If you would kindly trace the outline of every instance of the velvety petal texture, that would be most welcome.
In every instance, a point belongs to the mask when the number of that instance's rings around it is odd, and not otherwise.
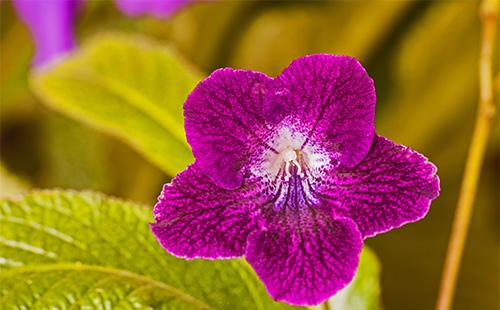
[[[271,296],[277,300],[297,305],[311,305],[320,303],[334,294],[349,283],[355,274],[362,245],[362,238],[354,222],[349,219],[335,219],[315,213],[306,215],[299,225],[292,222],[291,226],[285,227],[274,225],[249,236],[246,258],[266,286]]]
[[[334,203],[334,211],[337,216],[345,216],[354,219],[365,238],[399,227],[406,223],[416,221],[424,217],[429,210],[431,201],[439,195],[439,180],[436,174],[437,168],[422,155],[408,147],[397,144],[381,136],[375,136],[371,149],[367,156],[360,164],[353,168],[342,167],[325,179],[326,185],[318,189],[322,198]]]
[[[259,227],[258,219],[255,215],[256,206],[259,202],[259,192],[255,185],[249,185],[239,191],[229,191],[218,187],[194,164],[174,178],[173,183],[165,185],[154,209],[155,224],[151,224],[151,229],[166,250],[175,255],[186,258],[228,258],[242,256],[245,250],[248,234]]]
[[[41,0],[37,1],[29,0],[14,0],[13,2],[16,10],[19,16],[28,27],[33,37],[35,43],[36,53],[33,62],[34,66],[41,66],[63,55],[74,48],[75,44],[75,40],[73,30],[74,19],[78,8],[79,0]]]
[[[160,18],[168,17],[182,7],[189,3],[189,0],[115,0],[117,6],[125,15],[129,16],[134,17],[142,15],[147,14]]]
[[[275,80],[266,97],[264,109],[266,118],[270,123],[277,124],[281,122],[296,123],[303,128],[308,137],[304,144],[311,143],[320,143],[331,155],[332,159],[340,161],[341,164],[352,167],[361,161],[366,155],[370,147],[375,132],[374,125],[374,118],[376,98],[374,84],[372,80],[358,61],[351,57],[320,54],[302,57],[292,62]]]
[[[226,189],[235,189],[241,186],[244,172],[244,168],[256,146],[265,145],[265,138],[268,133],[262,112],[263,98],[272,79],[261,73],[226,68],[217,70],[199,84],[189,96],[184,106],[185,126],[187,139],[192,148],[198,166],[219,186]]]
[[[188,97],[184,107],[186,136],[197,161],[166,185],[154,209],[155,223],[151,225],[153,233],[168,252],[184,258],[230,258],[244,255],[275,299],[296,305],[313,305],[323,302],[348,284],[355,274],[364,239],[420,219],[427,214],[431,201],[439,195],[439,183],[435,166],[419,153],[374,134],[375,92],[373,82],[358,61],[351,57],[319,54],[298,58],[275,79],[258,72],[226,68],[217,70],[199,84]]]

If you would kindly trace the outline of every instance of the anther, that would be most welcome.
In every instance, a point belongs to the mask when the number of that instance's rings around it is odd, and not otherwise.
[[[289,149],[288,148],[283,155],[283,159],[285,160],[285,173],[286,173],[285,177],[285,181],[289,181],[289,180],[291,176],[290,167],[291,169],[291,164],[295,165],[297,168],[297,173],[299,177],[304,177],[301,166],[297,160],[297,154],[295,150]]]

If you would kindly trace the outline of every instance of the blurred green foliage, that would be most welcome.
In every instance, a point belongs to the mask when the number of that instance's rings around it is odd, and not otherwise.
[[[438,165],[442,191],[425,220],[368,240],[382,261],[382,298],[385,309],[431,309],[434,304],[467,149],[471,134],[478,94],[477,67],[479,35],[478,3],[470,1],[366,1],[316,2],[220,1],[190,5],[168,20],[145,18],[131,19],[121,16],[111,1],[89,1],[79,17],[77,31],[80,43],[103,32],[115,31],[148,37],[171,47],[206,74],[218,67],[230,66],[261,71],[274,76],[293,59],[308,53],[347,54],[359,58],[375,81],[377,92],[376,131],[394,141],[413,147]],[[15,16],[9,2],[1,1],[0,78],[1,161],[2,196],[24,191],[29,187],[90,188],[152,205],[164,182],[173,175],[174,168],[160,165],[163,169],[156,168],[131,147],[136,131],[125,137],[113,132],[113,137],[64,117],[39,102],[28,86],[29,66],[32,48],[28,32]],[[499,240],[498,236],[499,122],[495,122],[479,188],[478,197],[457,290],[455,309],[499,309]],[[182,119],[179,104],[171,115],[148,113],[158,126],[168,126],[169,117]],[[168,159],[169,154],[156,154],[155,164]],[[156,104],[165,99],[154,95],[151,104]],[[161,81],[152,80],[155,93]],[[56,106],[57,110],[70,114],[69,110]],[[494,65],[498,70],[498,56]],[[500,92],[497,86],[497,101]]]
[[[183,170],[193,159],[185,138],[183,126],[182,105],[189,92],[202,77],[189,70],[165,47],[156,46],[153,42],[138,36],[129,37],[108,34],[100,36],[85,44],[81,49],[53,68],[33,73],[31,84],[38,97],[53,108],[117,137],[129,144],[166,173],[173,175]]]

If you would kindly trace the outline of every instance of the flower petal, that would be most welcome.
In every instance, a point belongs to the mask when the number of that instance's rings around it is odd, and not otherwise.
[[[167,251],[174,255],[186,258],[229,258],[243,255],[248,234],[260,226],[254,213],[255,206],[259,201],[259,190],[251,185],[246,186],[237,191],[229,191],[218,188],[208,177],[201,172],[197,165],[193,164],[173,179],[172,183],[165,186],[154,208],[154,215],[156,223],[151,224],[151,229],[158,240]]]
[[[294,123],[303,128],[308,137],[304,145],[311,142],[321,143],[327,151],[332,153],[332,159],[343,165],[351,167],[360,162],[368,152],[374,135],[374,117],[376,98],[373,80],[369,77],[365,70],[357,60],[351,57],[321,54],[302,57],[294,61],[275,79],[264,104],[264,112],[266,119],[273,124],[277,124],[283,121]]]
[[[217,185],[226,189],[235,189],[240,187],[243,179],[243,167],[255,146],[264,144],[263,136],[267,133],[262,112],[263,96],[271,79],[262,73],[226,68],[215,71],[195,88],[188,98],[184,106],[185,116],[185,126],[187,139],[197,160],[198,167],[214,181]]]
[[[344,287],[352,280],[356,270],[362,245],[361,235],[353,221],[349,219],[334,219],[316,213],[298,221],[301,223],[290,223],[286,226],[275,225],[249,235],[246,258],[266,286],[271,296],[277,300],[297,305],[312,305],[317,304],[327,299]]]
[[[406,223],[417,221],[427,214],[431,201],[439,195],[439,179],[436,174],[437,168],[423,156],[410,148],[395,143],[381,136],[376,136],[369,154],[359,165],[351,169],[343,167],[330,175],[324,187],[316,189],[318,194],[324,199],[334,203],[336,216],[344,216],[352,218],[356,223],[365,238],[399,227]]]
[[[35,66],[41,66],[53,60],[74,48],[75,44],[75,40],[73,30],[73,24],[77,9],[79,4],[79,0],[59,0],[43,1],[21,0],[15,0],[14,3],[17,13],[23,21],[28,26],[36,45],[36,54],[33,61]]]
[[[161,18],[169,16],[176,11],[189,2],[188,0],[116,0],[116,4],[119,9],[126,15],[133,17],[139,16],[145,14],[150,14],[156,17]]]

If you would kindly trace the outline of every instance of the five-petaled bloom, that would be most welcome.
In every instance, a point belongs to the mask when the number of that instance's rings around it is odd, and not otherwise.
[[[420,219],[428,212],[431,201],[439,195],[439,183],[435,166],[419,153],[375,134],[374,126],[375,92],[373,81],[355,58],[322,54],[306,56],[294,61],[275,79],[258,72],[225,68],[215,71],[195,88],[185,103],[185,126],[187,139],[197,160],[165,186],[154,209],[155,223],[151,225],[152,231],[165,249],[172,254],[184,258],[232,258],[244,255],[275,299],[298,305],[319,304],[350,283],[355,273],[364,239]]]

